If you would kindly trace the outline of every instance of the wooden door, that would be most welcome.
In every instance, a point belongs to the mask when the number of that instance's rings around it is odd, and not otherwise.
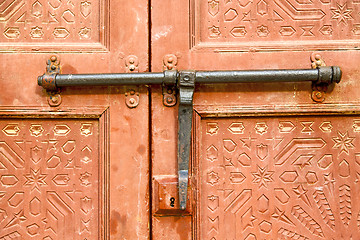
[[[149,238],[148,129],[148,93],[145,87],[63,88],[60,93],[61,105],[58,98],[52,98],[37,85],[36,77],[45,73],[47,60],[54,54],[60,62],[62,73],[95,73],[148,71],[148,2],[143,0],[135,1],[115,0],[1,0],[0,5],[0,138],[0,239],[145,239]],[[139,94],[139,106],[130,109],[125,103],[125,93],[133,89]]]
[[[168,1],[154,0],[152,4],[152,27],[151,31],[152,71],[160,71],[164,69],[226,70],[273,69],[302,69],[311,67],[311,57],[317,51],[327,65],[340,66],[343,71],[342,83],[327,90],[324,103],[315,103],[311,97],[311,84],[289,83],[197,85],[194,96],[192,160],[189,192],[190,214],[157,214],[153,207],[152,229],[153,239],[247,239],[358,239],[360,235],[359,223],[360,209],[357,203],[359,199],[360,150],[359,133],[359,79],[357,66],[360,59],[358,50],[359,38],[360,5],[358,1],[346,0],[330,1],[326,0],[310,1],[288,0],[212,0]],[[152,89],[152,162],[153,186],[164,178],[176,177],[177,109],[162,106],[162,89]]]

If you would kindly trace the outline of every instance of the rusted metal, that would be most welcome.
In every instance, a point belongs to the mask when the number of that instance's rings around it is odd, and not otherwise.
[[[176,70],[177,68],[178,59],[176,55],[172,54],[166,54],[163,58],[163,68],[164,72],[166,70]]]
[[[125,63],[127,71],[128,72],[139,72],[139,67],[138,69],[139,63],[139,61],[137,56],[133,55],[130,55],[125,58]]]
[[[179,190],[178,187],[178,176],[161,176],[163,177],[158,177],[154,179],[153,188],[154,210],[154,214],[161,216],[163,216],[186,215],[190,213],[191,205],[189,201],[187,202],[187,206],[186,210],[180,210],[179,200],[178,195]]]
[[[168,107],[172,107],[176,105],[177,101],[176,93],[177,89],[176,90],[175,85],[171,86],[163,86],[163,104]]]
[[[55,78],[57,74],[60,74],[60,61],[57,56],[53,55],[47,61],[46,72],[41,80],[41,81],[42,86],[46,86],[43,88],[50,91],[56,91],[58,90],[55,82]]]
[[[62,102],[62,98],[60,94],[61,93],[55,92],[48,92],[49,97],[48,98],[48,104],[52,107],[58,107]]]
[[[322,55],[318,52],[313,52],[311,55],[310,60],[311,58],[311,65],[313,69],[315,69],[319,67],[323,67],[326,66],[325,62],[321,56]]]
[[[312,83],[312,90],[311,97],[314,102],[321,103],[325,101],[326,92],[328,89],[328,84],[321,81],[317,81]],[[322,58],[319,52],[313,52],[311,55],[311,61],[312,61],[311,65],[313,69],[317,69],[326,66],[325,62]],[[340,74],[335,74],[335,75],[340,77],[338,79],[334,79],[334,82],[339,82],[341,78],[342,73],[340,71]],[[331,74],[330,73],[330,72],[323,72],[321,77],[323,78],[327,78],[327,75]],[[337,69],[333,69],[333,71],[337,71]]]
[[[171,107],[176,105],[177,101],[177,90],[176,86],[178,75],[177,77],[178,73],[177,71],[165,71],[164,74],[164,80],[162,84],[163,102],[164,105],[168,107]]]
[[[127,107],[131,108],[135,108],[139,105],[139,101],[140,97],[139,98],[139,93],[136,89],[136,87],[133,87],[125,92],[125,102],[127,106]]]
[[[182,71],[180,74],[180,79],[178,84],[179,92],[179,98],[178,121],[178,138],[177,143],[178,147],[177,154],[178,174],[179,194],[179,201],[180,209],[183,210],[186,208],[187,203],[187,199],[189,172],[190,155],[191,141],[192,119],[193,105],[193,96],[195,87],[195,83],[196,73],[193,71]]]
[[[56,87],[55,78],[56,75],[61,73],[60,62],[58,56],[54,55],[47,60],[46,74],[45,75],[42,83],[47,86],[46,91],[48,96],[47,99],[49,106],[53,107],[57,107],[61,105],[62,101],[62,98],[60,94],[60,89]]]

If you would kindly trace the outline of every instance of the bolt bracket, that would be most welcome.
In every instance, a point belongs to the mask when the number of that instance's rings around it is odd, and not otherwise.
[[[55,79],[56,75],[61,73],[60,62],[60,61],[56,55],[52,55],[47,61],[46,72],[43,76],[42,80],[42,84],[46,85],[47,87],[47,91],[46,91],[48,96],[47,99],[49,106],[53,107],[57,107],[62,103],[62,99],[60,93],[60,89],[56,86]]]
[[[177,78],[178,72],[174,70],[166,70],[168,71],[164,71],[164,79],[162,85],[163,102],[164,106],[171,107],[176,105],[177,101],[177,85],[176,87],[177,82]]]
[[[328,89],[329,85],[335,83],[339,83],[341,79],[341,70],[338,68],[332,67],[328,68],[325,68],[326,66],[325,62],[321,56],[319,52],[313,52],[310,57],[311,61],[311,65],[313,69],[318,69],[319,71],[319,76],[318,81],[312,83],[312,90],[311,97],[314,102],[321,103],[325,101],[325,96]]]
[[[128,108],[136,108],[139,104],[139,99],[140,101],[139,95],[139,91],[138,93],[137,87],[131,87],[129,86],[125,93],[125,102]]]

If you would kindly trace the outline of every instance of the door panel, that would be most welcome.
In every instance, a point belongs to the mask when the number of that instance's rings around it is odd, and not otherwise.
[[[198,162],[198,210],[197,215],[199,239],[349,239],[359,237],[357,219],[359,210],[356,203],[358,199],[358,154],[356,149],[359,143],[358,134],[359,116],[343,116],[282,116],[230,118],[226,119],[199,117],[196,142],[199,149]]]
[[[357,195],[359,190],[355,182],[357,167],[355,156],[358,150],[353,124],[357,116],[342,115],[349,112],[358,112],[359,95],[357,94],[359,86],[357,64],[360,59],[360,53],[357,49],[358,41],[357,33],[360,5],[355,1],[312,1],[282,0],[270,1],[200,0],[165,2],[152,0],[152,71],[160,71],[164,69],[224,70],[277,69],[302,69],[311,68],[311,54],[318,52],[327,65],[340,66],[343,72],[342,82],[329,88],[323,103],[315,105],[311,97],[312,88],[310,83],[281,83],[207,84],[197,85],[194,94],[194,115],[196,119],[193,124],[192,171],[190,178],[189,196],[192,203],[191,219],[187,216],[153,216],[153,235],[155,239],[163,239],[167,235],[174,239],[313,239],[350,238],[359,235],[356,221],[359,210],[348,201],[346,215],[342,209],[343,199]],[[152,94],[153,176],[177,174],[170,163],[167,169],[164,163],[176,158],[176,145],[170,143],[177,140],[177,108],[167,108],[163,106],[161,89],[154,88]],[[322,138],[326,143],[323,148],[301,150],[301,154],[314,155],[309,166],[299,167],[292,164],[295,159],[284,165],[275,165],[273,158],[294,139]],[[334,179],[334,195],[329,195],[324,186],[324,174],[329,174],[318,166],[320,157],[331,154],[333,158],[332,172]],[[352,151],[339,153],[334,139],[340,138],[340,133],[354,139]],[[259,186],[256,174],[267,171],[273,182]],[[279,131],[279,125],[281,121],[290,122],[296,127],[287,135]],[[276,197],[276,189],[284,189],[289,196],[289,203],[281,203]],[[243,123],[245,130],[240,134],[231,133],[227,128],[233,123]],[[244,152],[253,160],[250,166],[242,166],[236,159]],[[296,189],[301,185],[309,198],[308,205],[296,196]],[[294,182],[284,183],[280,177],[286,171],[298,175]],[[262,159],[257,156],[256,146],[268,145],[268,156]],[[281,138],[287,139],[274,150],[265,138]],[[256,138],[251,144],[252,149],[247,149],[239,139],[244,137]],[[319,127],[323,121],[332,123],[331,133],[324,133]],[[255,129],[256,123],[267,123],[266,133],[258,134]],[[283,212],[294,225],[276,219]],[[191,229],[191,235],[187,232],[186,237],[173,229]],[[309,178],[317,176],[317,183],[308,183],[306,176],[309,171]],[[229,185],[234,190],[231,195],[226,195],[225,190]],[[168,134],[166,143],[160,132],[165,129]],[[342,168],[350,169],[347,177],[342,176]],[[234,167],[225,164],[230,157]],[[234,209],[230,208],[228,201],[234,201]],[[336,116],[318,116],[325,112]],[[323,212],[318,210],[324,207],[327,200],[328,206]],[[334,229],[326,224],[334,221]],[[307,134],[301,132],[304,128],[309,130]],[[235,130],[242,129],[235,124]],[[351,220],[346,222],[344,215]],[[315,131],[310,134],[309,127]],[[230,154],[224,147],[230,148]],[[216,158],[212,155],[217,151]],[[265,129],[261,124],[259,129]]]
[[[21,239],[40,236],[50,239],[67,239],[90,238],[95,239],[104,238],[104,231],[98,231],[108,220],[104,210],[104,203],[108,201],[108,197],[103,188],[109,183],[104,181],[104,155],[100,153],[99,147],[103,145],[101,138],[99,122],[93,119],[58,120],[40,119],[3,119],[1,123],[1,150],[1,169],[2,199],[1,203],[2,215],[1,227],[3,237],[13,235]]]
[[[0,185],[0,192],[6,192],[0,201],[1,215],[0,238],[71,239],[149,239],[149,154],[148,117],[149,109],[147,88],[134,86],[89,88],[85,87],[62,88],[60,92],[62,103],[57,107],[50,107],[48,103],[49,95],[37,85],[37,77],[46,71],[46,62],[52,55],[56,55],[60,63],[62,73],[98,73],[144,71],[148,70],[148,1],[141,0],[134,2],[123,0],[60,1],[56,0],[10,1],[0,2],[0,81],[1,85],[0,106],[1,128],[0,142],[4,142],[24,160],[24,168],[17,170],[7,162],[5,154],[0,156],[6,167],[11,169],[6,174],[14,175],[18,180],[14,186]],[[132,109],[127,107],[125,93],[134,90],[139,93],[139,106]],[[2,130],[8,123],[18,124],[19,132],[17,136],[8,135]],[[31,174],[35,175],[46,183],[33,190],[26,176],[30,178]],[[72,129],[65,135],[56,135],[54,131],[57,125],[67,126]],[[60,163],[53,169],[48,168],[48,161],[52,155],[57,156]],[[30,130],[32,124],[43,128],[42,135],[32,136]],[[40,158],[37,163],[32,160],[31,148],[39,147]],[[92,161],[88,163],[81,161],[87,150],[86,145],[91,149]],[[29,204],[35,196],[41,205],[39,209],[32,210]],[[91,122],[93,135],[82,135],[90,132],[81,126],[89,127]],[[57,141],[56,145],[50,150],[46,142]],[[14,141],[24,141],[25,146],[22,150]],[[65,168],[69,160],[73,161],[74,169]],[[68,197],[65,192],[74,190],[74,196]],[[81,181],[89,180],[89,185],[81,185]],[[75,149],[69,153],[70,146],[75,144]],[[59,179],[55,177],[54,169],[60,175]],[[133,56],[134,61],[129,62],[129,56]],[[8,170],[1,169],[1,176]],[[14,197],[10,199],[16,192],[22,192]],[[41,212],[34,215],[32,211]]]

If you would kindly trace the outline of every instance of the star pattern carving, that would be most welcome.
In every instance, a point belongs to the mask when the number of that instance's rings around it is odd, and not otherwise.
[[[308,190],[304,189],[304,188],[301,184],[297,187],[293,188],[294,193],[298,196],[298,198],[302,200],[309,206],[311,206],[311,204],[307,195]]]
[[[87,172],[86,172],[82,174],[81,173],[80,179],[81,185],[86,186],[92,185],[91,184],[90,180],[91,174]]]
[[[333,13],[332,19],[334,19],[338,20],[338,24],[343,23],[346,25],[349,20],[353,19],[352,15],[351,17],[351,13],[353,12],[353,9],[347,8],[347,4],[346,2],[342,5],[338,4],[340,3],[336,3],[337,5],[337,9],[331,9],[332,15]]]
[[[212,185],[216,184],[216,182],[217,184],[220,178],[218,174],[219,173],[217,173],[213,171],[209,172],[207,175],[208,183],[210,183]]]
[[[354,145],[352,143],[355,138],[353,137],[349,137],[347,132],[343,134],[340,132],[338,132],[338,137],[336,137],[332,138],[335,143],[333,147],[334,148],[340,148],[340,152],[339,155],[343,152],[345,152],[348,156],[349,154],[349,149],[353,149],[354,147]]]
[[[23,184],[26,185],[32,185],[32,190],[36,189],[39,190],[39,187],[42,185],[47,185],[45,179],[47,175],[45,174],[41,174],[41,173],[40,169],[36,170],[32,169],[30,170],[30,174],[25,175],[25,178],[28,180]]]
[[[275,173],[272,171],[267,171],[267,166],[263,168],[262,168],[259,166],[256,167],[258,168],[257,172],[253,172],[251,173],[253,176],[253,182],[255,183],[259,183],[259,187],[260,189],[263,185],[266,189],[267,187],[267,183],[272,182],[274,181],[272,177],[272,175]]]

